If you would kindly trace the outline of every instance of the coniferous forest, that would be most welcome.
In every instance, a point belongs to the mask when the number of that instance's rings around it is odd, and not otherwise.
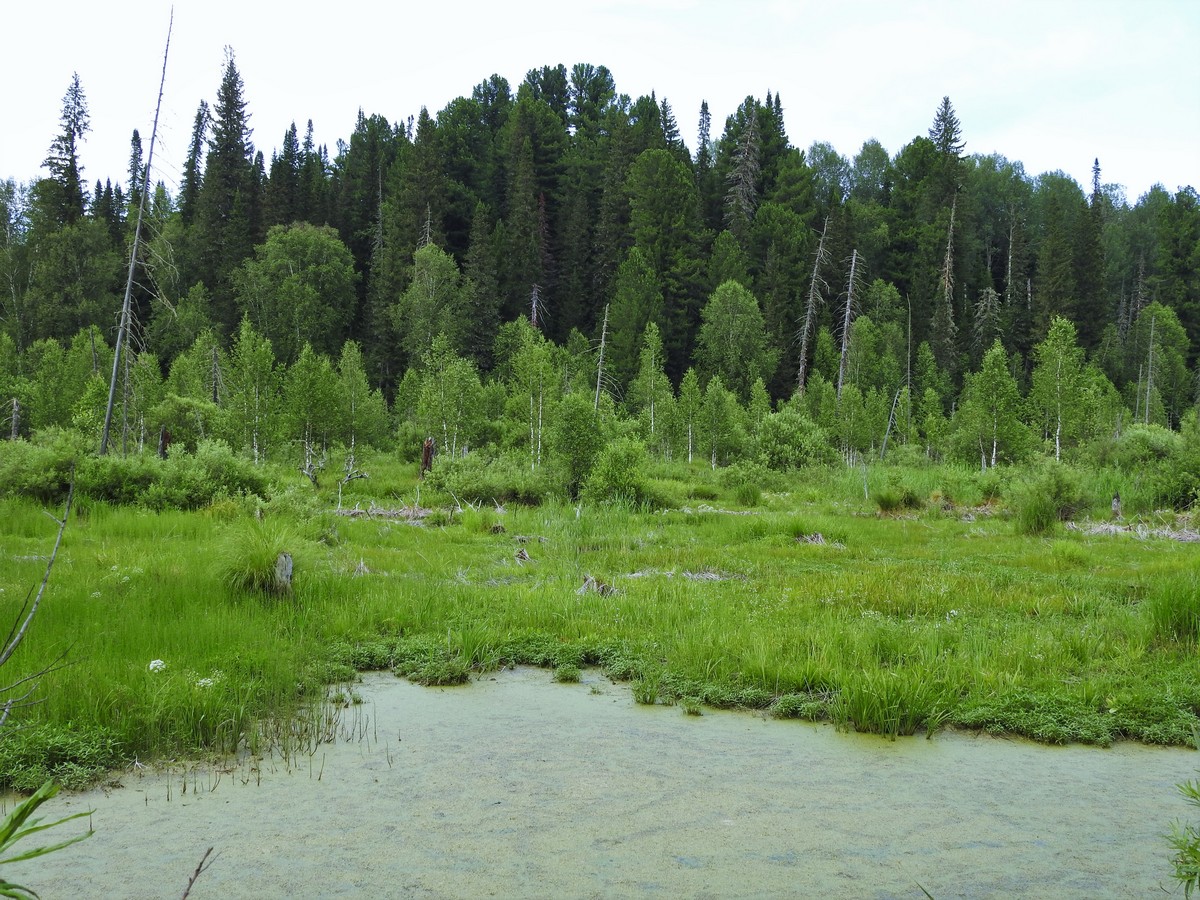
[[[252,143],[244,86],[231,52],[213,98],[199,103],[178,191],[144,183],[143,137],[133,131],[128,177],[87,183],[79,160],[90,124],[86,96],[78,75],[71,80],[40,181],[2,184],[0,383],[16,437],[54,426],[88,427],[102,417],[137,210],[149,190],[132,294],[133,330],[117,393],[122,448],[144,447],[165,430],[188,442],[215,436],[257,459],[285,447],[355,441],[415,451],[425,433],[444,444],[523,452],[539,464],[542,430],[570,412],[572,392],[638,426],[652,455],[727,463],[747,453],[766,419],[789,434],[788,447],[816,445],[852,460],[891,447],[988,467],[1044,451],[1059,457],[1136,425],[1176,432],[1194,427],[1200,342],[1200,207],[1195,189],[1155,187],[1131,205],[1096,164],[1085,187],[1060,172],[1028,174],[1017,159],[969,154],[970,134],[948,98],[930,98],[930,118],[895,152],[870,139],[848,159],[826,142],[796,148],[785,130],[783,97],[749,97],[734,111],[699,110],[695,149],[686,144],[677,111],[655,97],[622,95],[606,67],[587,64],[533,68],[517,87],[494,74],[440,110],[396,123],[360,112],[354,132],[331,150],[293,124],[269,155]]]

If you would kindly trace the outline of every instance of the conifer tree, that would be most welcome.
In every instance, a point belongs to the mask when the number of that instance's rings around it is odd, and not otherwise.
[[[237,318],[233,295],[232,273],[252,252],[255,241],[254,204],[255,179],[254,154],[242,79],[237,69],[232,49],[227,48],[225,68],[213,111],[212,128],[192,233],[199,270],[211,293],[212,320],[223,333],[230,333],[234,329]]]
[[[191,139],[183,170],[178,199],[178,206],[182,222],[186,227],[192,224],[196,211],[203,176],[202,172],[203,154],[210,117],[207,101],[202,100],[195,116]]]
[[[55,226],[71,225],[82,218],[87,207],[88,195],[82,176],[83,169],[79,162],[79,145],[91,127],[88,107],[78,74],[74,73],[64,98],[60,117],[61,131],[52,141],[46,160],[42,163],[49,173],[48,183],[42,183],[48,196],[41,197],[43,207]]]

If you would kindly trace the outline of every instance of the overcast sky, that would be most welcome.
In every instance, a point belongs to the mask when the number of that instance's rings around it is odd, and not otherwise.
[[[358,109],[399,122],[427,107],[433,114],[495,72],[516,88],[529,68],[583,62],[608,66],[621,93],[669,99],[687,145],[694,149],[700,102],[708,100],[717,138],[726,118],[747,95],[780,94],[788,136],[797,147],[825,140],[850,159],[867,139],[876,137],[891,154],[928,129],[943,94],[952,98],[970,154],[997,152],[1024,163],[1028,175],[1060,169],[1090,188],[1092,160],[1099,157],[1104,182],[1123,184],[1131,203],[1157,181],[1173,192],[1185,184],[1200,188],[1200,2],[1193,0],[741,0],[594,0],[588,3],[545,2],[293,3],[287,6],[243,0],[176,0],[154,174],[175,192],[199,101],[213,102],[222,73],[225,44],[234,48],[257,145],[269,161],[290,122],[313,120],[316,138],[335,156],[337,139],[349,139]],[[80,151],[86,179],[127,179],[130,133],[137,127],[148,147],[171,3],[151,0],[105,3],[93,0],[11,3],[5,11],[5,84],[0,93],[0,178],[39,178],[72,73],[78,71],[90,108],[92,129]]]

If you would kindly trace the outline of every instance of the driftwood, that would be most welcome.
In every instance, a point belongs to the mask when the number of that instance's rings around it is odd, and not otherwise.
[[[1102,535],[1106,536],[1127,535],[1140,540],[1157,538],[1187,543],[1200,543],[1200,531],[1188,528],[1175,529],[1167,527],[1153,528],[1143,525],[1124,525],[1107,522],[1090,523],[1083,526],[1069,521],[1065,526],[1068,530],[1077,531],[1090,535]]]
[[[415,505],[394,508],[378,507],[372,503],[368,509],[362,509],[358,507],[334,510],[334,514],[351,518],[375,518],[393,520],[418,521],[432,514],[432,510]]]
[[[576,595],[582,595],[590,592],[598,594],[602,596],[610,596],[618,593],[617,589],[591,575],[587,575],[581,587],[576,590]]]

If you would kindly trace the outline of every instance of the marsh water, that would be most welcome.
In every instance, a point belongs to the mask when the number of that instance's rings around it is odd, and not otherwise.
[[[586,672],[582,684],[556,685],[546,671],[524,669],[491,675],[462,688],[425,689],[387,675],[370,675],[355,689],[363,702],[343,710],[338,739],[307,754],[161,771],[132,770],[102,790],[60,797],[42,811],[52,815],[93,808],[94,837],[46,859],[5,867],[4,876],[37,890],[44,899],[85,897],[178,898],[208,846],[215,850],[189,897],[665,897],[925,897],[1144,897],[1174,890],[1164,830],[1190,813],[1174,785],[1197,774],[1200,756],[1193,751],[1122,744],[1112,748],[1056,747],[954,732],[890,741],[806,723],[773,721],[740,712],[686,716],[680,708],[636,706],[627,687]]]

